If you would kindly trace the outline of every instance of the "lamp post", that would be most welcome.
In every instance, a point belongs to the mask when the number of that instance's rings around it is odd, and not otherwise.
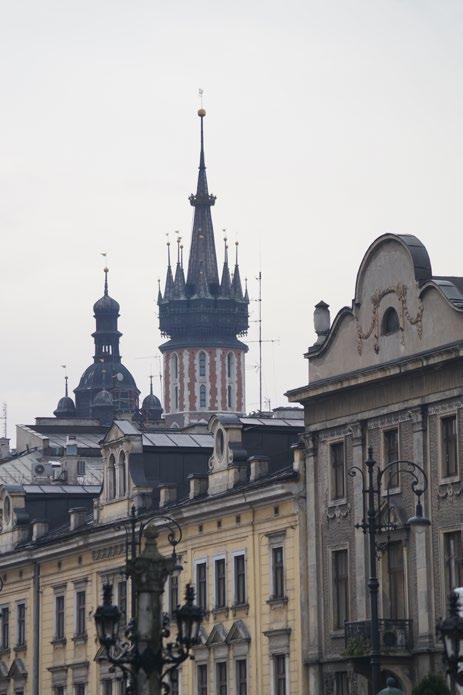
[[[393,471],[397,474],[405,474],[411,476],[411,487],[413,492],[417,497],[415,515],[408,520],[407,525],[419,530],[429,525],[430,521],[424,517],[421,497],[426,490],[428,483],[426,474],[422,467],[412,461],[400,460],[387,464],[382,470],[373,458],[373,450],[371,446],[368,450],[368,457],[365,462],[366,472],[357,466],[350,467],[349,475],[354,477],[359,473],[362,479],[363,513],[362,522],[355,524],[355,528],[360,529],[369,537],[369,563],[370,567],[368,585],[370,597],[370,640],[371,644],[370,659],[372,694],[377,695],[380,685],[380,634],[378,608],[379,583],[377,573],[377,552],[380,548],[376,539],[377,534],[386,531],[390,532],[396,526],[390,521],[389,512],[389,488],[386,488],[387,498],[388,520],[383,524],[381,517],[382,484],[384,475]]]
[[[130,520],[124,527],[126,531],[126,573],[132,583],[132,617],[125,633],[126,640],[119,639],[119,625],[121,614],[117,606],[112,605],[112,585],[106,584],[103,589],[103,604],[96,609],[94,617],[98,639],[104,651],[104,658],[122,671],[127,682],[129,695],[155,695],[168,694],[171,690],[166,680],[191,654],[191,649],[198,642],[200,626],[203,618],[203,610],[194,605],[194,588],[187,584],[184,605],[176,609],[177,637],[170,641],[169,619],[162,611],[162,596],[166,579],[178,568],[175,549],[181,537],[181,530],[177,523],[169,517],[161,516],[177,529],[179,536],[169,528],[168,539],[174,550],[170,557],[162,556],[157,547],[158,532],[153,523],[157,516],[142,520],[138,520],[133,507]],[[146,540],[140,553],[142,538]]]
[[[437,633],[439,637],[443,642],[444,648],[444,660],[447,665],[447,672],[450,677],[452,685],[452,692],[457,693],[457,686],[463,686],[463,587],[453,591],[449,598],[449,614],[445,619],[441,620],[437,627]]]

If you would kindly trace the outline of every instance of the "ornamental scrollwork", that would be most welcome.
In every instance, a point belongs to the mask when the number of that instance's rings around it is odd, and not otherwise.
[[[372,318],[369,328],[365,331],[362,330],[357,315],[355,319],[357,326],[357,349],[359,354],[362,354],[363,346],[363,342],[367,340],[373,335],[374,339],[374,351],[379,354],[379,345],[380,325],[379,310],[382,299],[389,294],[395,294],[399,301],[400,305],[400,310],[399,323],[402,346],[404,343],[404,330],[406,321],[412,326],[416,326],[419,338],[422,338],[422,327],[423,305],[420,299],[416,316],[411,315],[408,307],[407,298],[408,287],[402,283],[399,283],[395,286],[388,287],[382,290],[377,289],[370,299],[372,307]]]
[[[449,482],[451,483],[441,484],[437,492],[438,504],[439,508],[443,500],[447,500],[449,503],[453,503],[459,500],[457,499],[463,495],[463,490],[461,482]]]
[[[339,523],[348,517],[350,513],[351,509],[351,505],[348,503],[344,505],[338,505],[332,508],[328,508],[326,515],[328,522],[335,520]]]

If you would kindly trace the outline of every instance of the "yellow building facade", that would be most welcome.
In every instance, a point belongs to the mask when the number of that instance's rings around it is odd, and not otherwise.
[[[180,524],[183,536],[177,550],[183,570],[167,580],[163,606],[168,614],[182,601],[187,582],[196,587],[196,600],[205,610],[200,643],[195,650],[195,660],[185,662],[179,671],[179,682],[170,684],[172,695],[245,695],[307,693],[303,662],[302,625],[306,602],[304,537],[305,521],[304,472],[299,448],[293,448],[293,464],[272,472],[271,463],[265,456],[253,456],[245,462],[233,460],[232,452],[239,448],[239,428],[216,418],[210,426],[213,445],[209,475],[190,475],[188,497],[177,500],[174,484],[159,484],[159,508],[153,515],[167,514]],[[138,476],[132,476],[131,459],[140,454],[138,437],[125,435],[114,424],[102,445],[106,481],[90,516],[81,506],[69,511],[69,524],[50,532],[42,521],[32,521],[32,538],[28,541],[26,529],[14,521],[14,501],[11,524],[0,534],[3,586],[0,596],[0,695],[123,695],[125,688],[119,674],[110,672],[108,663],[98,658],[99,650],[94,627],[94,612],[102,600],[102,585],[109,580],[113,583],[114,599],[126,616],[130,617],[130,584],[124,575],[126,537],[122,522],[128,518],[132,504],[139,502],[148,491]],[[160,552],[171,553],[164,521],[158,517]],[[124,461],[115,478],[125,476],[123,486],[116,478],[110,486],[107,478],[114,475],[113,461],[121,461],[122,452]],[[14,492],[4,489],[1,493],[3,505]]]

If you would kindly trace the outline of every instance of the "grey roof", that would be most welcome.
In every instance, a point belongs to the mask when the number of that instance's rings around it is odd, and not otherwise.
[[[77,448],[82,449],[88,448],[95,449],[100,449],[99,443],[103,437],[103,433],[75,433]],[[67,440],[68,433],[61,434],[53,432],[53,433],[43,435],[49,438],[49,447],[61,448],[65,448]]]
[[[271,427],[279,427],[304,428],[304,422],[303,418],[299,419],[291,419],[269,418],[247,417],[241,417],[240,422],[244,425],[249,425]]]
[[[213,448],[213,437],[209,434],[190,434],[170,432],[154,432],[152,433],[143,433],[143,446],[168,447],[188,447]]]
[[[66,494],[70,495],[85,494],[90,494],[95,495],[99,493],[101,489],[101,485],[33,485],[24,485],[23,488],[27,495],[34,494]]]

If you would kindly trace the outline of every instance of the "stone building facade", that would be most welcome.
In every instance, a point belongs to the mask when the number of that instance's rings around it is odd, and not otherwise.
[[[309,384],[288,393],[290,400],[305,405],[305,449],[308,521],[308,609],[306,662],[309,670],[310,692],[340,695],[368,692],[368,654],[370,647],[370,618],[367,582],[369,564],[366,537],[353,527],[363,519],[362,482],[359,472],[353,476],[352,466],[364,471],[369,446],[381,468],[398,459],[412,461],[423,467],[430,483],[424,497],[424,512],[432,524],[422,533],[416,533],[406,522],[414,513],[415,498],[411,488],[412,479],[393,467],[385,482],[380,514],[393,521],[394,529],[380,537],[379,560],[382,677],[393,674],[405,693],[410,693],[414,684],[429,671],[442,671],[441,647],[435,639],[436,620],[446,612],[446,599],[452,587],[463,584],[462,530],[463,526],[462,484],[463,410],[463,278],[433,276],[428,252],[416,237],[387,234],[377,239],[368,249],[359,269],[352,306],[343,308],[331,324],[328,305],[320,301],[315,310],[316,343],[309,349]]]

